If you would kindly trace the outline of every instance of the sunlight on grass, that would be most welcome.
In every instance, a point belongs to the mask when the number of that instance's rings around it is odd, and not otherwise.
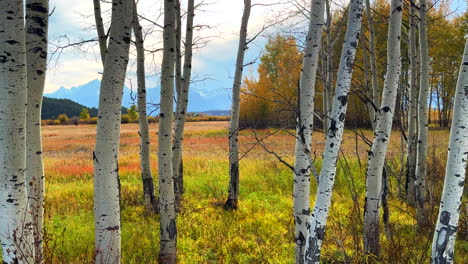
[[[257,146],[240,161],[240,196],[239,211],[227,212],[222,209],[227,194],[228,176],[226,122],[188,123],[185,140],[184,165],[185,192],[178,220],[178,263],[293,263],[294,247],[293,235],[294,225],[292,214],[292,171]],[[95,125],[77,127],[65,126],[44,127],[44,148],[47,185],[46,214],[46,247],[47,263],[92,263],[94,246],[92,152],[94,141]],[[323,261],[362,261],[362,223],[365,188],[365,166],[367,146],[360,141],[356,150],[355,134],[347,131],[344,138],[343,152],[347,154],[347,160],[340,158],[338,171],[323,253]],[[139,167],[137,124],[122,125],[122,138],[120,154],[122,225],[122,263],[157,263],[159,248],[159,216],[145,213]],[[427,256],[431,235],[419,233],[415,226],[414,209],[407,206],[398,196],[397,172],[402,166],[399,160],[399,136],[395,136],[390,147],[390,201],[390,223],[388,233],[382,224],[382,247],[384,263],[412,263]],[[280,154],[289,162],[293,163],[294,139],[284,131],[266,140],[268,147]],[[445,130],[431,133],[430,143],[437,142],[436,149],[445,153],[448,134]],[[157,184],[156,127],[152,124],[151,131],[153,173]],[[317,170],[320,170],[321,162],[320,152],[323,147],[323,134],[315,133],[314,142]],[[468,254],[468,242],[459,238],[456,251],[457,263]],[[254,141],[251,131],[243,131],[240,138],[242,150],[250,149]],[[315,197],[316,182],[311,178],[311,206]],[[272,130],[261,130],[257,133],[264,136]],[[442,182],[439,174],[438,183]]]

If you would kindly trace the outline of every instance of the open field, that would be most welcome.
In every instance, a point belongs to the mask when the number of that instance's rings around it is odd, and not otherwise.
[[[292,207],[292,173],[274,157],[257,146],[241,160],[240,210],[228,213],[221,208],[226,197],[228,181],[227,142],[227,122],[200,122],[187,124],[184,149],[185,193],[182,208],[178,218],[178,254],[180,263],[293,263],[294,249]],[[93,258],[94,236],[93,207],[93,170],[92,153],[94,146],[95,126],[90,125],[74,126],[47,126],[43,128],[44,155],[47,181],[46,218],[47,239],[46,244],[47,263],[91,263]],[[364,174],[368,147],[351,132],[346,132],[343,151],[347,159],[340,159],[331,214],[325,242],[323,260],[357,262],[362,260],[362,220],[365,186]],[[159,233],[158,216],[148,215],[144,209],[139,168],[139,139],[136,124],[122,125],[121,137],[120,170],[122,185],[122,237],[123,263],[156,263],[159,249]],[[386,263],[427,263],[431,238],[429,229],[423,232],[415,230],[414,209],[408,207],[398,196],[404,186],[401,164],[401,140],[399,136],[393,136],[388,156],[390,181],[390,224],[387,232],[382,234],[383,258]],[[448,130],[431,131],[429,139],[429,182],[433,197],[440,195],[448,140]],[[266,140],[266,145],[289,162],[293,162],[293,138],[285,132],[279,132]],[[458,263],[468,255],[468,241],[460,239],[466,236],[466,211],[463,216],[456,252]],[[153,172],[156,178],[157,164],[157,125],[151,124]],[[317,132],[313,137],[318,167],[324,139],[322,134]],[[250,131],[242,131],[241,148],[246,151],[255,142]],[[259,138],[275,130],[257,131]],[[397,183],[400,177],[403,185]],[[312,193],[316,189],[313,182]],[[367,137],[372,134],[366,130]]]

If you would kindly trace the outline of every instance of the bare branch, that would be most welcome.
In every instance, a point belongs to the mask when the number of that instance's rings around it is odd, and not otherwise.
[[[265,145],[263,141],[263,139],[259,139],[255,131],[253,129],[252,131],[258,144],[259,145],[268,153],[274,155],[278,160],[278,161],[282,163],[294,172],[294,166],[293,166],[286,161],[280,156],[275,152],[268,149]]]

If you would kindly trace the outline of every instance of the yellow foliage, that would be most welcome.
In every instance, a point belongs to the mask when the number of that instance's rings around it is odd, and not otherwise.
[[[261,61],[258,70],[258,80],[246,78],[242,87],[241,102],[241,123],[245,126],[257,127],[257,128],[269,126],[285,126],[290,127],[295,124],[295,110],[297,103],[297,90],[302,62],[302,54],[299,52],[294,38],[278,35],[269,40],[265,48],[265,54],[261,57]]]

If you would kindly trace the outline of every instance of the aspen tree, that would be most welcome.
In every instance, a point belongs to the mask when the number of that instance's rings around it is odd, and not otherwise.
[[[376,52],[375,29],[370,0],[365,0],[366,9],[366,13],[368,21],[369,27],[369,33],[370,37],[369,41],[370,55],[371,77],[371,81],[372,91],[370,100],[374,105],[375,107],[379,108],[379,104],[378,97],[379,90],[377,76],[377,63]],[[375,109],[371,114],[372,124],[374,128],[375,125]]]
[[[325,130],[328,126],[328,121],[331,114],[333,95],[333,44],[331,28],[332,19],[331,14],[330,4],[331,0],[325,0],[326,20],[326,53],[325,80],[325,84],[323,94],[323,129]]]
[[[305,250],[307,231],[307,224],[309,220],[310,212],[310,182],[311,166],[315,166],[310,161],[311,148],[313,127],[316,74],[318,67],[318,60],[324,21],[324,5],[326,0],[312,0],[309,26],[303,60],[301,73],[298,87],[299,91],[298,120],[296,130],[295,157],[294,170],[293,201],[293,207],[295,226],[295,263],[303,263]]]
[[[104,30],[104,26],[101,12],[101,8],[100,1],[102,0],[93,0],[94,10],[94,14],[99,45],[102,64],[104,65],[107,51],[107,36]]]
[[[380,109],[376,113],[376,127],[374,131],[374,141],[368,155],[368,162],[366,176],[366,197],[364,221],[364,241],[365,253],[370,255],[379,256],[380,251],[379,236],[380,232],[379,225],[380,207],[382,195],[382,175],[385,158],[390,138],[397,95],[400,72],[401,55],[400,46],[401,34],[402,4],[401,0],[391,0],[390,15],[387,43],[387,68],[383,91],[382,100]]]
[[[27,81],[27,105],[26,138],[26,175],[29,205],[32,216],[33,230],[35,250],[35,263],[39,264],[43,262],[43,250],[42,246],[43,238],[44,193],[45,192],[44,169],[42,151],[41,128],[41,117],[42,101],[45,82],[47,63],[48,28],[49,6],[48,0],[26,0],[26,33],[25,37],[26,41]]]
[[[183,192],[183,177],[181,168],[182,160],[182,151],[183,135],[188,107],[188,99],[192,67],[192,55],[193,33],[194,5],[194,0],[188,0],[188,4],[186,28],[184,47],[184,60],[182,76],[180,85],[180,89],[178,93],[178,97],[175,120],[175,132],[173,144],[173,170],[176,201],[180,202],[180,197]]]
[[[2,250],[2,262],[8,264],[34,263],[34,249],[31,216],[28,206],[26,171],[26,122],[27,100],[27,77],[25,36],[24,11],[23,1],[0,1],[0,43],[0,168],[0,239]]]
[[[123,0],[112,0],[112,7],[111,28],[110,32],[108,50],[104,64],[104,70],[100,90],[98,117],[95,150],[93,154],[94,166],[94,204],[95,226],[95,263],[120,263],[121,251],[120,195],[120,182],[118,165],[122,96],[129,54],[129,48],[131,37],[133,1]]]
[[[164,0],[164,20],[163,43],[164,46],[161,76],[161,93],[158,145],[159,196],[160,218],[160,250],[159,257],[160,263],[171,264],[176,262],[176,243],[177,233],[175,203],[172,163],[172,133],[173,111],[174,82],[176,51],[176,40],[175,36],[176,32],[175,24],[176,20],[176,1],[172,0]]]
[[[415,180],[416,158],[417,133],[418,109],[418,97],[417,80],[418,64],[419,66],[416,41],[416,33],[417,27],[416,23],[417,17],[416,13],[417,9],[415,3],[411,0],[410,3],[410,14],[409,18],[410,20],[409,45],[410,69],[410,84],[408,106],[409,109],[408,114],[408,132],[407,155],[407,200],[410,205],[415,205]]]
[[[336,165],[342,140],[347,107],[348,103],[348,95],[351,85],[353,69],[360,33],[362,20],[363,0],[351,0],[349,8],[349,14],[346,33],[341,54],[339,67],[332,110],[328,127],[326,131],[326,137],[324,155],[322,169],[320,173],[319,182],[313,212],[308,225],[308,233],[306,241],[305,254],[304,258],[306,264],[315,263],[319,263],[321,254],[321,247],[324,239],[328,213],[330,209],[333,188],[336,172]]]
[[[420,80],[420,86],[418,104],[418,129],[417,152],[417,161],[415,170],[416,204],[417,221],[419,225],[429,225],[426,215],[424,206],[426,197],[426,167],[427,153],[428,131],[428,114],[429,82],[429,65],[428,44],[427,33],[426,10],[427,9],[426,0],[420,0],[419,13],[419,35],[420,57],[420,65],[421,69]]]
[[[158,213],[158,204],[155,194],[154,180],[151,172],[150,155],[150,137],[148,120],[147,115],[147,104],[146,99],[147,99],[145,75],[145,65],[144,42],[142,28],[139,22],[136,1],[133,0],[133,30],[135,37],[135,43],[137,54],[137,82],[138,90],[137,95],[139,129],[140,143],[140,164],[143,187],[145,206],[148,212]]]
[[[232,93],[232,105],[229,129],[229,169],[230,179],[228,197],[224,207],[225,210],[233,210],[237,209],[239,197],[239,151],[238,140],[239,126],[240,104],[240,87],[242,82],[242,78],[244,66],[244,58],[247,47],[247,31],[251,8],[251,0],[244,0],[244,9],[241,22],[240,35],[236,61],[236,65]]]
[[[432,243],[432,252],[431,263],[436,264],[445,264],[454,262],[454,251],[461,206],[466,172],[468,148],[468,39],[467,37],[463,56],[459,72],[455,95],[452,123],[448,152],[444,186],[436,225]]]
[[[176,48],[175,71],[175,79],[176,103],[176,108],[180,106],[179,102],[180,92],[182,88],[182,56],[183,58],[182,51],[182,21],[181,4],[180,0],[176,0],[176,25],[175,23],[176,31],[175,35],[176,41]],[[177,109],[175,113],[179,112]]]

